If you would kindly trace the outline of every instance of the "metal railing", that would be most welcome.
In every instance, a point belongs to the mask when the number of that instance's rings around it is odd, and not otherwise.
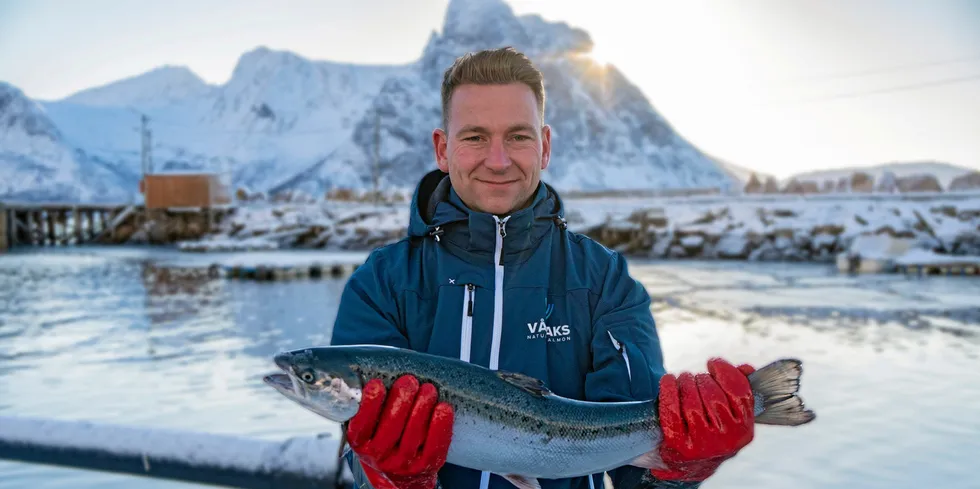
[[[177,430],[25,417],[0,416],[0,459],[211,485],[251,489],[327,489],[351,487],[353,480],[348,471],[343,471],[339,450],[339,439],[325,436],[295,437],[280,441],[273,441],[244,437]]]

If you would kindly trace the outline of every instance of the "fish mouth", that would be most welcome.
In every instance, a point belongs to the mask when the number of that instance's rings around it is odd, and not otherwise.
[[[263,377],[263,381],[268,385],[274,388],[278,391],[289,396],[294,396],[297,394],[294,388],[294,384],[291,377],[287,374],[279,373],[272,373],[274,374],[269,374]]]

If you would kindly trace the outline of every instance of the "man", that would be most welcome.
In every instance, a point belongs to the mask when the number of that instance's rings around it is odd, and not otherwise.
[[[343,293],[333,333],[332,344],[383,344],[459,359],[493,369],[519,372],[542,380],[556,395],[599,402],[659,399],[664,435],[661,467],[653,469],[625,466],[609,472],[617,489],[638,487],[672,487],[695,488],[753,438],[752,397],[745,375],[753,370],[748,365],[737,368],[722,360],[711,360],[706,374],[665,375],[662,355],[646,289],[629,276],[626,259],[588,238],[566,230],[562,201],[554,189],[539,180],[551,160],[551,128],[544,123],[545,94],[541,74],[525,56],[507,47],[463,55],[445,72],[442,89],[443,125],[432,133],[438,169],[424,176],[413,195],[407,238],[376,250],[351,277]],[[345,428],[351,451],[346,455],[360,487],[411,489],[502,489],[514,486],[502,477],[445,463],[454,421],[451,405],[438,402],[436,388],[405,375],[387,389],[375,379],[364,385],[360,410]],[[602,474],[565,480],[540,480],[543,489],[602,488]]]

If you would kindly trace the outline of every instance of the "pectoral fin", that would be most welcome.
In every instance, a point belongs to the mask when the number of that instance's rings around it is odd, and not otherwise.
[[[514,485],[520,489],[541,489],[539,481],[535,478],[529,478],[519,475],[509,474],[511,475],[501,475],[506,479]]]
[[[535,378],[519,373],[503,371],[496,371],[499,378],[536,396],[547,396],[553,393],[545,386],[544,382],[539,379]]]

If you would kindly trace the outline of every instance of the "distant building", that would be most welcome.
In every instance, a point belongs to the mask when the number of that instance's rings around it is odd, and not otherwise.
[[[226,205],[231,203],[231,193],[221,181],[217,174],[204,172],[186,172],[182,173],[170,173],[148,174],[140,181],[140,191],[144,196],[145,205],[147,209],[185,208],[205,208]]]

